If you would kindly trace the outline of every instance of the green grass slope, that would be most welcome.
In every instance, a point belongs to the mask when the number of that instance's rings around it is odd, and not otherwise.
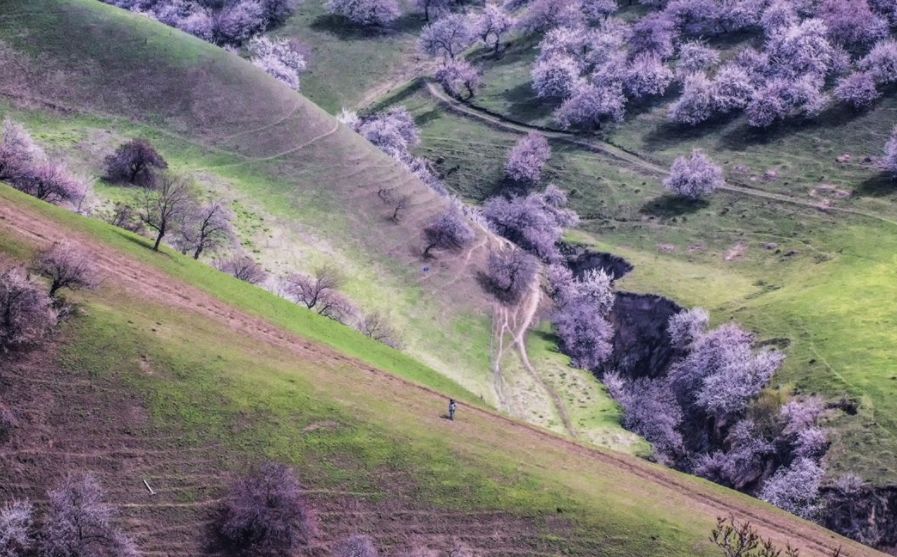
[[[842,544],[853,557],[876,553],[740,494],[622,455],[588,449],[472,406],[463,406],[456,423],[441,418],[445,396],[404,382],[312,341],[323,329],[336,327],[295,306],[280,307],[273,297],[171,252],[151,253],[142,239],[36,201],[0,185],[0,259],[26,261],[35,249],[63,236],[90,251],[104,278],[101,289],[71,297],[80,307],[52,344],[21,358],[37,358],[29,374],[17,362],[2,371],[2,394],[32,385],[44,395],[16,398],[18,407],[38,404],[49,396],[58,398],[49,415],[63,407],[69,418],[50,422],[40,413],[29,414],[29,423],[44,433],[37,446],[26,445],[30,437],[17,429],[10,442],[30,455],[25,462],[0,457],[0,470],[9,481],[0,494],[38,497],[43,484],[66,469],[98,467],[126,526],[149,554],[192,555],[203,553],[205,532],[226,479],[246,462],[268,456],[293,463],[320,512],[321,532],[314,542],[322,550],[352,530],[368,532],[392,555],[416,541],[444,551],[456,540],[481,553],[600,555],[714,555],[706,536],[715,516],[730,511],[755,521],[765,534],[796,543],[812,556]],[[369,353],[362,336],[330,330],[323,336],[348,353]],[[428,381],[427,371],[378,356],[372,362],[422,382]],[[154,498],[131,486],[146,477],[160,490]],[[177,439],[176,448],[147,449],[167,439]],[[127,436],[127,449],[119,446],[109,432]],[[77,405],[65,405],[77,392],[86,393]],[[113,401],[128,401],[121,416]],[[126,433],[116,429],[119,420],[127,424]]]
[[[122,140],[139,135],[153,140],[175,170],[191,173],[210,196],[234,203],[241,242],[275,274],[309,270],[329,260],[344,268],[350,279],[346,292],[367,311],[382,310],[402,330],[409,352],[489,401],[489,303],[470,270],[483,258],[479,251],[467,259],[444,256],[429,264],[419,260],[420,228],[446,203],[395,163],[311,103],[236,56],[140,16],[91,0],[60,1],[6,1],[0,27],[0,53],[5,67],[16,68],[0,87],[5,99],[0,106],[2,113],[23,120],[50,150],[90,176],[102,176],[102,158]],[[412,195],[412,210],[400,225],[389,223],[376,191],[387,184]],[[100,205],[134,193],[99,181],[95,189]]]
[[[897,304],[892,277],[897,273],[895,194],[871,165],[860,163],[841,166],[834,161],[835,152],[854,150],[854,161],[875,153],[893,122],[891,112],[896,98],[889,94],[871,113],[849,121],[822,118],[818,124],[803,126],[746,149],[714,153],[732,175],[757,190],[755,195],[720,191],[707,203],[682,203],[664,194],[659,177],[638,167],[555,139],[545,178],[570,192],[571,203],[584,220],[571,239],[623,256],[635,264],[635,271],[618,283],[620,289],[663,294],[685,305],[700,305],[710,310],[716,324],[733,318],[786,348],[788,358],[775,384],[793,386],[800,392],[821,394],[834,404],[844,399],[859,406],[857,414],[837,413],[829,425],[834,428],[833,445],[826,460],[831,477],[851,469],[879,486],[897,483],[896,358],[893,334]],[[474,203],[489,197],[499,186],[504,158],[519,134],[449,110],[422,87],[413,87],[388,101],[407,106],[422,125],[422,154],[439,160],[448,185]],[[809,195],[821,175],[842,176],[837,186],[854,192],[850,198],[830,201]],[[646,159],[667,158],[696,144],[714,149],[713,137],[696,134],[690,141],[670,141],[665,152],[648,149]],[[778,182],[751,181],[771,164],[762,159],[793,160]],[[642,115],[613,132],[612,139],[640,129]],[[768,193],[786,193],[799,203],[763,196]],[[516,64],[512,51],[499,64]],[[873,183],[882,184],[873,196],[866,187]],[[751,171],[736,173],[736,165],[746,165]]]

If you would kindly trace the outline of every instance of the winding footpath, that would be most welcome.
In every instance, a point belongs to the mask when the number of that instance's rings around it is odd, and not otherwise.
[[[586,138],[575,133],[517,122],[506,117],[448,96],[439,85],[428,80],[425,87],[428,93],[448,109],[457,114],[477,120],[491,126],[516,133],[525,134],[535,131],[550,139],[564,142],[609,157],[626,164],[644,174],[660,177],[668,175],[668,170],[638,154],[621,148],[610,143],[593,138]],[[796,205],[824,212],[837,212],[859,216],[883,222],[897,227],[897,220],[881,215],[853,208],[832,206],[825,203],[759,189],[728,179],[726,184],[719,189],[732,193],[764,199],[780,203]]]

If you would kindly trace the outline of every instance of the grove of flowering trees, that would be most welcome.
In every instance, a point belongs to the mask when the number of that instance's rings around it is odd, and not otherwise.
[[[895,81],[895,41],[889,37],[895,10],[889,3],[864,0],[827,0],[811,3],[788,0],[675,0],[648,4],[658,8],[629,23],[614,16],[613,4],[583,0],[546,0],[531,3],[524,17],[530,31],[544,33],[532,71],[532,85],[537,96],[561,103],[553,116],[563,127],[596,127],[605,121],[622,121],[629,104],[645,97],[664,96],[676,80],[682,84],[679,99],[670,104],[669,121],[686,126],[697,126],[716,117],[745,111],[747,125],[764,129],[784,120],[814,118],[835,101],[860,110],[871,106],[881,94],[881,87]],[[733,32],[754,32],[761,49],[745,45],[720,67],[720,52],[706,39]]]
[[[545,137],[537,132],[532,132],[517,141],[509,154],[505,166],[505,174],[514,183],[528,186],[536,184],[540,181],[543,168],[551,156],[551,149]]]

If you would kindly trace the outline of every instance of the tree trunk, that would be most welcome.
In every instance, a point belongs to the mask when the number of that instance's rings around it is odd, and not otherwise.
[[[194,252],[193,257],[196,260],[198,260],[203,251],[204,247],[204,244],[201,240]]]
[[[165,228],[164,226],[160,227],[160,228],[152,249],[155,251],[159,251],[159,246],[165,234]]]
[[[423,257],[426,259],[431,257],[430,252],[430,250],[434,248],[436,244],[432,243],[426,247],[423,253]]]

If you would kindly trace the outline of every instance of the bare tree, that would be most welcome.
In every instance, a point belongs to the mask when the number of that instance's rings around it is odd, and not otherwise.
[[[253,284],[258,284],[264,281],[268,276],[264,269],[250,256],[244,254],[235,256],[225,259],[216,261],[215,265],[218,270],[229,274],[240,280]]]
[[[157,251],[162,240],[186,210],[190,201],[190,184],[185,178],[170,174],[164,174],[159,178],[157,188],[144,188],[140,217],[143,223],[157,232],[152,250]]]
[[[317,269],[313,276],[301,274],[294,274],[287,278],[286,290],[296,301],[302,303],[309,309],[318,309],[320,313],[322,309],[330,304],[332,296],[343,284],[342,274],[334,267],[326,265]]]
[[[197,260],[203,253],[217,248],[225,244],[233,238],[230,212],[221,204],[216,202],[203,205],[195,205],[187,210],[184,219],[179,229],[180,235],[178,242],[183,252],[192,251],[192,257]]]
[[[35,259],[34,267],[36,271],[50,280],[49,296],[53,297],[61,288],[67,288],[71,290],[94,288],[98,283],[90,256],[78,248],[68,243],[56,243],[49,248],[40,252]]]
[[[52,306],[52,301],[42,287],[29,280],[24,269],[20,267],[13,267],[0,274],[0,350],[4,351],[34,343],[44,338],[57,321],[57,315]]]
[[[392,212],[390,218],[391,221],[397,224],[400,222],[403,215],[410,205],[411,200],[411,196],[406,194],[401,194],[397,192],[397,188],[381,188],[378,192],[378,196],[385,205],[389,207]]]
[[[374,312],[364,316],[358,327],[360,332],[369,337],[385,344],[391,347],[398,349],[401,345],[398,333],[389,323],[385,316],[378,312]]]
[[[33,508],[30,502],[13,500],[0,507],[0,557],[20,557],[28,554],[34,544],[33,529]]]
[[[154,173],[158,170],[165,170],[168,166],[165,160],[148,141],[140,139],[134,139],[119,146],[116,151],[105,159],[107,178],[112,181],[118,181],[142,185],[150,185],[154,178]]]
[[[312,512],[301,493],[301,486],[290,468],[279,463],[267,462],[254,469],[247,475],[234,483],[224,504],[219,525],[219,532],[243,555],[255,555],[269,557],[284,557],[295,554],[297,549],[307,544],[314,530]]]
[[[105,494],[99,483],[91,473],[68,475],[57,488],[49,492],[49,511],[45,522],[42,543],[42,554],[53,557],[136,557],[138,553],[132,541],[112,525],[114,514],[112,507],[104,502]]]

